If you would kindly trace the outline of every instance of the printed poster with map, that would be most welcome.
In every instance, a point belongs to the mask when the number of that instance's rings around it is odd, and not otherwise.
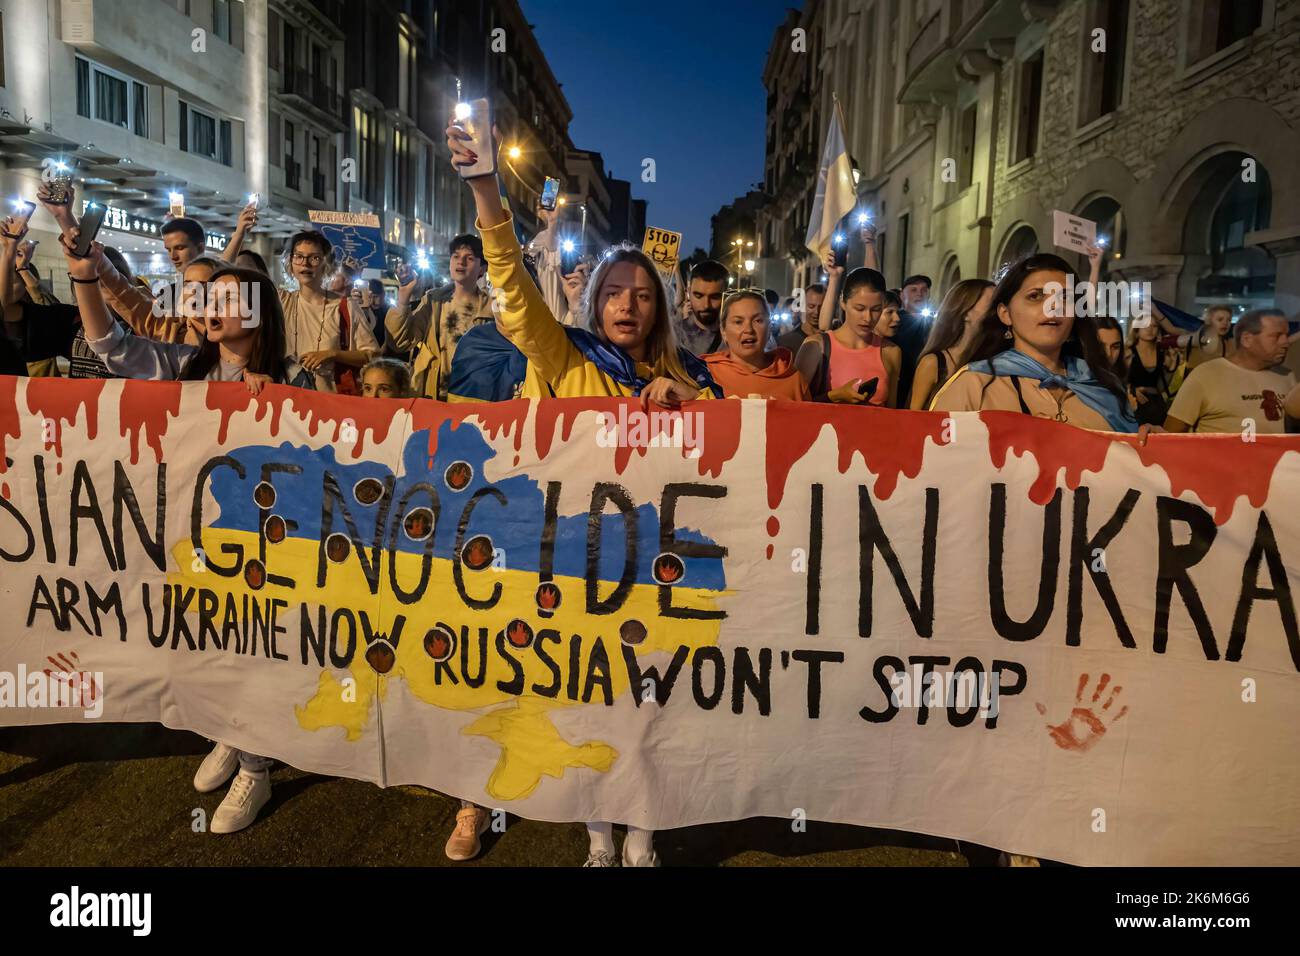
[[[365,268],[376,269],[386,269],[385,248],[379,217],[372,213],[359,213],[313,210],[308,211],[309,218],[339,251],[341,256],[354,258],[362,263]]]

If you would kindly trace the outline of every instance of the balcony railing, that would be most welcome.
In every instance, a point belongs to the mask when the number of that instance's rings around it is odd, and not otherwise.
[[[342,114],[342,97],[322,79],[305,70],[286,67],[281,77],[280,92],[285,95],[298,97],[318,109],[336,118],[340,118]]]
[[[939,47],[942,10],[938,9],[931,17],[917,34],[908,49],[906,57],[906,72],[909,77],[913,75],[919,67]]]

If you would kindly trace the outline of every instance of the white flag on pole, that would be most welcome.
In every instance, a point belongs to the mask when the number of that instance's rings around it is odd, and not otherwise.
[[[839,101],[835,98],[833,112],[826,139],[814,202],[805,243],[821,262],[830,248],[832,238],[841,219],[855,208],[857,199],[851,162],[846,145],[842,113]]]

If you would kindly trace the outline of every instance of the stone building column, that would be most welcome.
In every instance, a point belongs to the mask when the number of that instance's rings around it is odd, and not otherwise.
[[[1276,265],[1275,306],[1293,318],[1300,314],[1300,225],[1292,225],[1251,233],[1246,238],[1247,243],[1264,249],[1274,258]]]

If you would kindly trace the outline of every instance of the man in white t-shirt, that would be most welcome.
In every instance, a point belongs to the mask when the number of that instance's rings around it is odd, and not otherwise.
[[[1297,382],[1294,373],[1280,364],[1285,357],[1288,345],[1288,324],[1284,315],[1276,310],[1262,309],[1246,313],[1237,323],[1235,331],[1235,350],[1229,357],[1213,359],[1197,367],[1189,374],[1173,400],[1165,426],[1168,432],[1241,433],[1250,428],[1257,434],[1280,434],[1286,431],[1284,400]]]

